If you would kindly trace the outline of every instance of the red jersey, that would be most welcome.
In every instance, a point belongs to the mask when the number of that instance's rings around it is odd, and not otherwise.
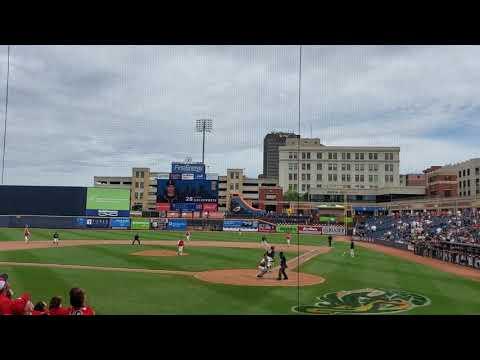
[[[287,239],[291,239],[291,235],[289,234],[287,234],[286,237]]]
[[[34,316],[49,315],[49,314],[48,310],[44,311],[41,311],[33,310],[31,315]]]
[[[64,316],[69,315],[69,310],[70,309],[61,307],[59,308],[54,308],[49,310],[49,315],[52,316]]]
[[[3,295],[0,295],[0,315],[12,315],[12,300],[7,297]]]
[[[184,246],[184,241],[183,240],[179,240],[178,243],[179,248],[180,246]]]
[[[82,316],[91,316],[95,315],[95,311],[92,308],[88,307],[76,308],[70,307],[68,308],[67,309],[67,314],[65,315]]]

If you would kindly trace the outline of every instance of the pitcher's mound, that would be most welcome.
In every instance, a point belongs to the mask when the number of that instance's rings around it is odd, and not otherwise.
[[[176,251],[170,250],[143,250],[145,251],[141,251],[130,254],[130,255],[141,256],[161,257],[168,256],[177,256]],[[183,256],[189,255],[188,254],[184,252]]]
[[[195,278],[208,282],[231,285],[250,286],[292,286],[305,286],[323,283],[325,279],[319,276],[303,273],[298,277],[299,274],[295,272],[290,272],[286,274],[289,276],[288,280],[276,280],[276,276],[278,275],[278,270],[275,272],[265,274],[263,278],[256,278],[257,271],[249,269],[232,269],[230,270],[216,270],[200,272],[195,274]]]

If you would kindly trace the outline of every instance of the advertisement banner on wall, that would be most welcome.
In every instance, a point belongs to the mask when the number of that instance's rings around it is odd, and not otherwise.
[[[95,217],[93,216],[104,217],[127,217],[131,214],[129,210],[103,210],[91,209],[87,209],[85,214],[87,215],[85,216],[90,216]]]
[[[182,212],[187,212],[200,211],[202,208],[202,204],[200,203],[173,203],[172,205],[172,209],[170,210]]]
[[[261,232],[275,232],[276,230],[276,226],[272,224],[263,223],[259,223],[258,226],[258,231]]]
[[[280,233],[296,233],[298,229],[298,225],[277,225],[276,227],[276,231]]]
[[[167,219],[163,218],[151,218],[150,221],[150,225],[152,229],[157,230],[162,230],[166,229],[168,221]]]
[[[299,225],[298,227],[298,231],[301,233],[308,234],[322,234],[322,226],[315,226]]]
[[[94,218],[87,218],[86,221],[86,227],[89,228],[103,228],[105,229],[110,227],[110,219]]]
[[[187,228],[187,223],[186,219],[171,219],[168,221],[167,228],[169,230],[174,230],[179,231],[186,230]]]
[[[236,220],[225,220],[223,226],[223,230],[226,231],[239,231],[250,232],[254,232],[258,231],[258,221]]]
[[[205,165],[202,163],[184,163],[172,162],[171,173],[188,174],[205,174]]]
[[[128,229],[130,225],[130,219],[128,218],[112,218],[110,222],[110,227],[113,229]]]
[[[202,204],[204,213],[205,212],[207,211],[210,212],[216,212],[218,207],[217,204],[213,203],[205,203],[203,204]]]
[[[323,223],[335,223],[336,221],[336,217],[326,216],[320,216],[319,219],[320,222]]]
[[[131,229],[138,229],[149,230],[150,228],[150,221],[149,219],[137,218],[132,218],[131,221]]]
[[[156,210],[159,211],[167,211],[171,210],[170,208],[170,204],[168,203],[156,203]]]
[[[225,216],[226,215],[222,212],[205,212],[204,211],[203,216],[209,219],[223,219]]]
[[[345,235],[345,227],[342,225],[325,225],[327,226],[322,226],[322,234],[327,235]]]
[[[176,211],[168,211],[167,213],[167,217],[170,218],[175,218],[180,217],[180,213]]]
[[[78,218],[76,218],[76,224],[79,228],[83,228],[86,227],[86,218],[80,217]]]

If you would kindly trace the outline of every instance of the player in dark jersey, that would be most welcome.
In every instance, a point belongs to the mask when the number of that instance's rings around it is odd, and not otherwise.
[[[57,245],[58,247],[59,243],[59,236],[58,232],[55,232],[53,236],[53,241],[54,245]]]
[[[141,245],[139,237],[139,235],[137,232],[134,237],[134,241],[133,239],[132,244],[133,246],[137,241],[138,245]]]
[[[281,280],[283,274],[284,280],[288,280],[285,270],[288,266],[287,267],[287,262],[286,258],[282,252],[279,253],[280,261],[280,267],[278,275],[277,280]]]

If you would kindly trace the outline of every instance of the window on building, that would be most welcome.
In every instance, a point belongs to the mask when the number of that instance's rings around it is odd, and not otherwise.
[[[369,153],[369,160],[373,160],[373,153]]]
[[[139,195],[139,199],[142,200],[143,198],[143,193],[140,193]]]
[[[235,190],[239,190],[239,185],[237,182],[235,185]]]
[[[355,160],[359,160],[359,153],[355,153]]]
[[[294,164],[295,163],[289,163],[288,166],[289,171],[293,171],[293,170],[294,166],[293,168]]]
[[[365,164],[360,164],[360,171],[364,171],[365,170],[364,165]]]
[[[464,178],[466,176],[466,172],[464,168],[463,173]]]
[[[467,169],[467,176],[470,176],[470,169]]]
[[[323,186],[321,184],[317,184],[316,186],[317,188],[321,188]]]
[[[301,176],[301,180],[304,181],[306,180],[306,174],[302,173]]]
[[[301,164],[301,169],[304,170],[306,170],[306,164],[304,163]]]
[[[475,175],[480,175],[480,168],[478,167],[476,168],[475,169]]]
[[[328,170],[331,171],[332,171],[333,165],[334,164],[330,163],[328,165]]]
[[[305,165],[307,166],[307,170],[311,170],[311,165],[312,164],[308,163]]]
[[[322,159],[322,153],[321,152],[317,152],[317,159]]]
[[[302,160],[305,160],[306,158],[306,153],[304,152],[302,152]]]
[[[468,191],[468,196],[470,196],[471,195],[471,191],[469,189]]]
[[[338,167],[337,165],[339,164],[335,163],[333,165],[333,171],[337,171]]]
[[[389,153],[385,153],[385,160],[389,160]]]
[[[373,153],[373,158],[374,160],[378,160],[378,154],[377,153]]]
[[[360,182],[364,182],[364,176],[362,173],[360,176]]]
[[[298,178],[297,173],[295,173],[293,174],[294,178],[292,179],[297,180]]]
[[[359,182],[359,176],[357,173],[355,176],[355,182]]]
[[[385,182],[387,183],[389,180],[389,176],[387,175],[385,175]]]
[[[142,182],[140,182],[140,188],[143,189],[144,189],[144,183]]]
[[[342,152],[342,160],[346,160],[346,153]]]
[[[460,180],[459,184],[459,188],[462,188],[462,182]]]
[[[389,164],[385,164],[385,170],[386,172],[389,171]]]
[[[342,171],[346,171],[346,164],[342,163],[341,165],[341,169]]]
[[[373,164],[369,164],[368,167],[368,171],[371,172],[373,171]]]
[[[230,190],[234,190],[234,185],[232,184],[230,184]]]
[[[289,156],[288,157],[289,159],[293,159],[293,153],[291,152],[289,152]]]
[[[378,175],[374,175],[374,182],[377,183],[378,183]]]
[[[307,181],[310,181],[311,179],[311,177],[309,173],[307,173],[306,176]]]
[[[322,174],[317,174],[316,177],[317,181],[322,181]]]
[[[467,182],[467,186],[470,187],[471,186],[470,183],[470,179],[468,179]]]
[[[359,164],[355,164],[355,171],[359,171]]]
[[[374,164],[374,171],[377,172],[378,172],[379,166],[378,164]]]
[[[458,173],[458,177],[461,177],[462,174],[460,170]]]
[[[346,180],[346,175],[344,174],[342,174],[341,177],[342,180],[340,181],[345,182]]]
[[[291,173],[289,173],[289,179],[290,181],[293,180],[293,174]]]
[[[347,160],[350,160],[351,158],[351,154],[349,153],[347,153]]]
[[[293,184],[289,184],[289,191],[293,190]]]
[[[360,153],[360,160],[364,160],[364,156],[365,154],[364,153]]]
[[[328,159],[331,160],[333,159],[333,155],[330,151],[328,154]]]
[[[347,164],[347,171],[351,171],[351,164]]]
[[[336,160],[337,160],[337,153],[335,153],[337,152],[333,153],[333,159]]]
[[[296,183],[294,185],[293,183],[293,188],[296,192],[298,189],[298,187]]]
[[[347,174],[347,182],[350,182],[351,180],[351,175],[349,174]]]
[[[317,163],[317,170],[320,171],[322,170],[322,163]]]
[[[392,184],[394,182],[393,177],[393,175],[389,175],[389,179]]]
[[[338,179],[337,174],[333,174],[333,181],[336,182],[337,182]]]
[[[390,164],[390,171],[393,172],[394,170],[394,165],[392,164]]]
[[[369,175],[369,181],[370,183],[373,182],[373,175]]]
[[[307,155],[307,159],[311,159],[311,153],[309,152],[305,154]]]
[[[234,179],[234,172],[231,172],[230,174],[230,178],[233,179]]]
[[[328,181],[331,182],[333,177],[332,178],[332,174],[328,174]]]
[[[465,189],[466,185],[466,180],[464,180],[463,182],[463,186]]]
[[[302,184],[301,188],[304,193],[306,190],[306,184]]]
[[[137,182],[135,182],[135,188],[139,188],[139,183]]]
[[[239,179],[240,173],[238,172],[235,173],[235,178],[238,179]]]

